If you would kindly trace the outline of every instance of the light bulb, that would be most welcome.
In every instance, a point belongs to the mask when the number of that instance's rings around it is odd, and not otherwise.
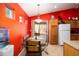
[[[78,17],[74,18],[77,20],[78,20]]]
[[[71,18],[72,17],[68,17],[69,21]]]

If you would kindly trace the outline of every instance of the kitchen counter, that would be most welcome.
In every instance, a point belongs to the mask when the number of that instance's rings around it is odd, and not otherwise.
[[[78,50],[79,50],[79,41],[75,41],[74,40],[70,41],[65,41],[65,43],[69,45]]]
[[[64,56],[79,56],[79,41],[75,41],[74,40],[70,41],[65,41],[64,44],[64,51],[63,49],[64,53]]]

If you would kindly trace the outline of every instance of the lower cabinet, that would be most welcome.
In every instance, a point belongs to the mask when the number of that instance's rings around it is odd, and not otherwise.
[[[79,34],[71,34],[71,40],[79,40]]]
[[[75,48],[71,46],[66,43],[64,45],[64,56],[79,56],[79,50],[78,50]]]

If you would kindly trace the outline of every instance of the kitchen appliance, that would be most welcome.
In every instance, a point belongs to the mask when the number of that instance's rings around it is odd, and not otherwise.
[[[58,39],[59,43],[58,41],[59,45],[63,45],[64,43],[64,41],[68,40],[66,41],[70,40],[70,24],[59,24],[58,29]]]

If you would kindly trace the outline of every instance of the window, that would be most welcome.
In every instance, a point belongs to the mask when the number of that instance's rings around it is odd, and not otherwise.
[[[13,10],[7,7],[6,8],[6,17],[7,17],[12,19],[13,17]]]
[[[19,22],[22,23],[23,21],[23,17],[21,16],[19,16]]]

